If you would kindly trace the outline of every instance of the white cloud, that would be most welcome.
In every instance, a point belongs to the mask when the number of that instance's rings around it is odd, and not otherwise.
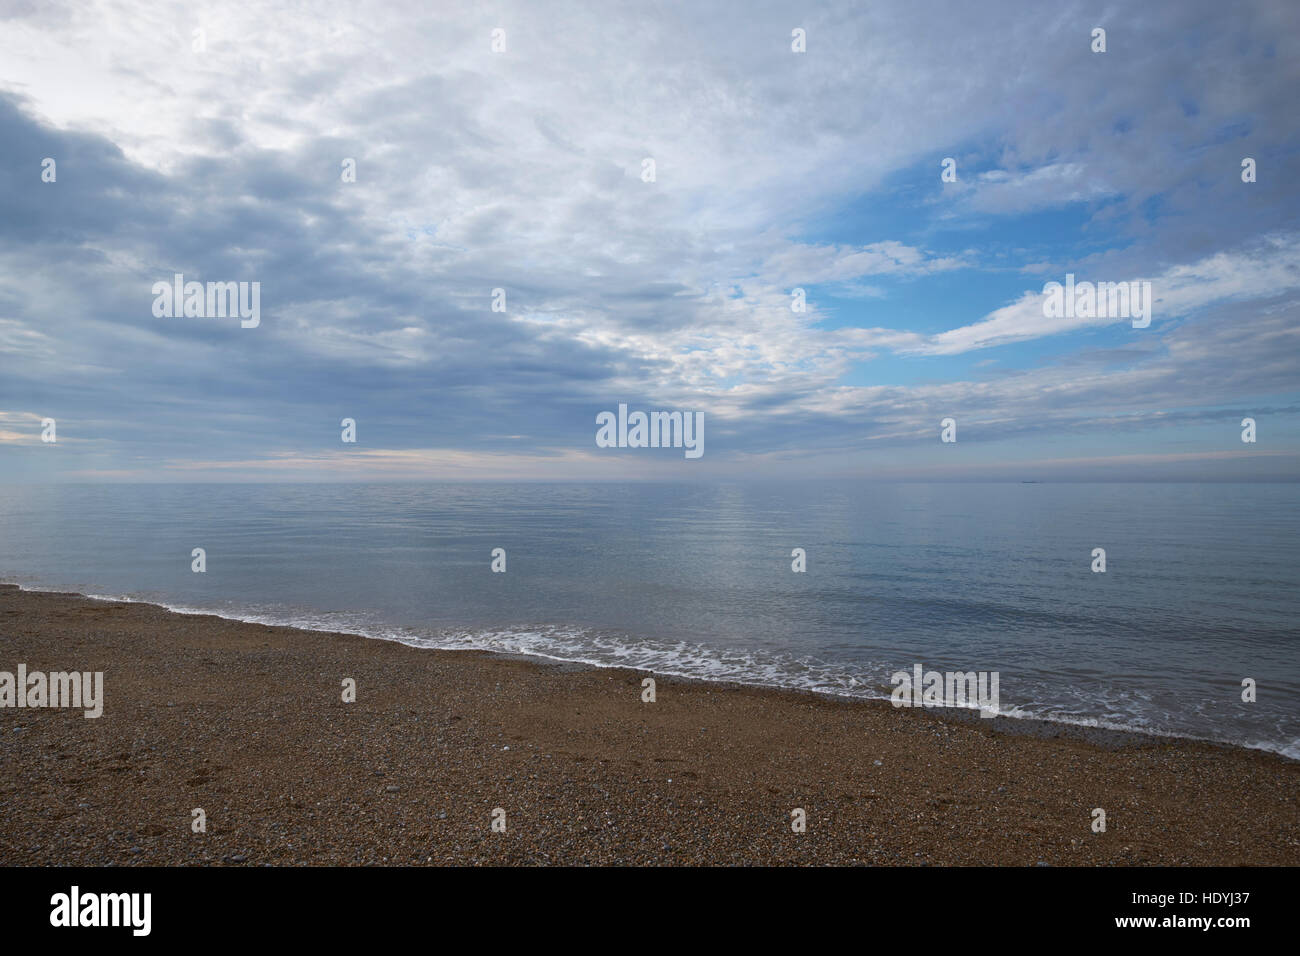
[[[1220,230],[1203,182],[1235,182],[1237,157],[1205,149],[1207,138],[1253,116],[1252,142],[1264,150],[1295,137],[1293,58],[1267,63],[1255,53],[1286,31],[1286,10],[1224,11],[1206,2],[1127,12],[1126,32],[1143,55],[1091,59],[1080,30],[1087,4],[1044,15],[1040,4],[941,3],[922,17],[911,3],[824,3],[800,11],[809,53],[790,54],[788,9],[663,3],[650,12],[599,5],[432,5],[413,1],[360,8],[353,4],[40,4],[5,20],[0,36],[0,85],[67,136],[100,135],[91,147],[121,147],[128,163],[61,164],[58,191],[73,191],[89,170],[134,181],[104,183],[68,237],[65,211],[35,208],[36,232],[0,245],[0,349],[23,358],[0,398],[25,402],[35,383],[56,383],[92,406],[115,399],[119,420],[183,408],[197,441],[282,448],[275,430],[324,404],[373,402],[383,415],[439,423],[467,446],[481,440],[480,413],[499,431],[559,437],[582,403],[622,392],[686,406],[704,402],[720,419],[820,415],[851,422],[865,410],[891,420],[937,396],[926,384],[875,392],[839,386],[845,374],[872,355],[950,355],[1053,335],[1088,323],[1044,319],[1036,290],[994,310],[972,295],[969,323],[935,334],[929,317],[897,313],[891,328],[832,328],[814,297],[806,314],[790,312],[790,289],[820,285],[882,313],[895,283],[988,266],[980,252],[946,252],[940,214],[962,221],[1112,196],[1134,204],[1158,195],[1182,218],[1140,220],[1132,269],[1156,262],[1153,276],[1113,274],[1133,236],[1105,221],[1080,239],[1079,279],[1151,278],[1157,297],[1155,323],[1217,303],[1260,298],[1295,288],[1296,237],[1286,235],[1261,253]],[[139,292],[169,270],[227,269],[264,282],[266,320],[255,339],[149,320]],[[935,219],[904,223],[871,214],[895,199],[893,175],[932,169],[913,205]],[[938,161],[972,143],[988,149],[951,192],[940,185]],[[1186,70],[1185,35],[1203,36],[1202,58],[1224,70]],[[1111,390],[1141,387],[1120,373],[1093,371]],[[988,382],[952,382],[953,395],[987,396]],[[510,311],[489,313],[488,294],[506,287]],[[489,30],[507,29],[508,53],[490,53]],[[358,159],[358,183],[339,182],[342,158]],[[1000,407],[998,421],[1034,404],[1024,394]],[[640,181],[641,159],[656,159],[657,182]],[[207,51],[190,50],[194,28],[206,30]],[[132,203],[100,209],[119,187]],[[785,440],[779,428],[750,441]]]
[[[1151,281],[1155,301],[1152,322],[1182,317],[1211,304],[1231,299],[1263,299],[1300,289],[1300,235],[1272,236],[1255,248],[1233,252],[1221,252],[1193,264],[1174,266],[1153,277],[1077,274],[1075,282]],[[1107,317],[1046,317],[1042,292],[1026,291],[1019,299],[989,314],[981,321],[928,337],[922,344],[903,351],[927,354],[953,354],[1053,335],[1085,327],[1107,325],[1130,320]],[[1064,282],[1064,275],[1048,281]]]

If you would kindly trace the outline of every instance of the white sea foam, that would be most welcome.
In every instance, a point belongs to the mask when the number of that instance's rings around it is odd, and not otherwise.
[[[195,607],[127,594],[87,594],[97,600],[156,604],[179,614],[210,615],[248,623],[351,634],[428,649],[485,651],[597,667],[624,667],[672,677],[806,691],[859,699],[889,699],[888,675],[899,667],[900,661],[835,662],[770,652],[716,648],[685,641],[657,641],[581,627],[550,624],[472,629],[423,630],[387,624],[364,612],[316,612],[278,607]],[[1038,698],[1032,691],[1048,689],[1045,678],[1036,680],[1041,687],[1020,687],[1026,698],[1017,703],[1002,702],[995,715],[1011,719],[1036,720],[1081,727],[1229,744],[1272,752],[1300,761],[1300,739],[1289,738],[1280,732],[1277,740],[1217,738],[1172,730],[1155,720],[1150,695],[1130,690],[1108,694],[1086,691],[1055,679],[1049,687],[1058,699]],[[11,582],[28,591],[62,591]]]

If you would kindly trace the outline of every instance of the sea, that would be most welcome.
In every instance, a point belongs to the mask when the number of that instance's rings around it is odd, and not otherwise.
[[[0,485],[0,581],[260,622],[351,633],[423,647],[482,650],[855,697],[889,697],[897,671],[997,672],[1001,715],[1234,743],[1300,759],[1300,484],[934,483],[756,480],[736,483],[103,484]],[[1243,700],[1243,681],[1253,682],[1255,700]],[[1105,572],[1095,571],[1097,548],[1105,551]],[[205,571],[194,571],[197,548],[203,549]]]

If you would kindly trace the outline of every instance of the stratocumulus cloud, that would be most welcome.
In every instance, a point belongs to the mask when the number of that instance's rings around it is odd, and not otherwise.
[[[391,3],[360,16],[352,6],[270,4],[207,23],[182,4],[138,7],[155,29],[137,30],[123,11],[54,4],[9,9],[0,38],[0,432],[5,479],[533,476],[542,478],[680,475],[681,456],[591,455],[591,416],[624,400],[643,408],[698,409],[709,418],[709,450],[691,476],[750,474],[756,461],[794,474],[823,459],[853,474],[931,475],[939,419],[956,415],[970,451],[959,468],[978,478],[1009,454],[1031,463],[1070,459],[1054,440],[1077,435],[1098,463],[1186,453],[1217,461],[1206,429],[1267,406],[1270,446],[1246,455],[1235,477],[1284,477],[1300,452],[1295,365],[1300,256],[1293,157],[1296,9],[1273,4],[1228,11],[1206,1],[1125,13],[1123,53],[1098,63],[1085,42],[1103,4],[1050,16],[1036,3],[1007,2],[977,11],[954,1],[921,18],[905,3],[823,5],[807,14],[808,52],[791,54],[788,10],[667,5],[655,13],[504,4],[487,24],[477,13]],[[1150,281],[1154,304],[1148,329],[1094,315],[1045,316],[1042,287],[1068,274],[1094,282]],[[155,316],[151,288],[178,275],[203,283],[259,284],[258,322]],[[346,416],[363,424],[357,449],[340,449],[334,424]],[[41,454],[45,418],[59,419],[58,455]],[[506,29],[509,50],[494,55],[488,33]],[[45,157],[57,159],[57,182],[40,181]],[[1245,156],[1260,163],[1254,183],[1239,175]],[[1205,69],[1185,69],[1190,36]],[[910,466],[893,456],[924,445]]]

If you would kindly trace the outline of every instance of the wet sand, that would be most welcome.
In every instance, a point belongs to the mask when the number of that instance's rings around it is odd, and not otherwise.
[[[1300,763],[1266,753],[1189,741],[1091,732],[1025,721],[960,719],[941,711],[897,709],[886,702],[841,700],[803,693],[657,678],[657,702],[641,702],[643,672],[562,666],[473,652],[436,651],[362,638],[177,614],[154,606],[0,587],[0,670],[104,672],[104,716],[86,720],[80,711],[0,708],[0,865],[595,864],[1147,865],[1152,864],[1300,865]],[[1106,833],[1090,830],[1095,806],[1107,811]],[[791,832],[791,810],[806,811],[807,832]],[[341,701],[343,679],[356,680],[356,702]],[[206,813],[206,833],[192,832],[193,809]],[[496,808],[505,810],[505,833],[491,829]]]

